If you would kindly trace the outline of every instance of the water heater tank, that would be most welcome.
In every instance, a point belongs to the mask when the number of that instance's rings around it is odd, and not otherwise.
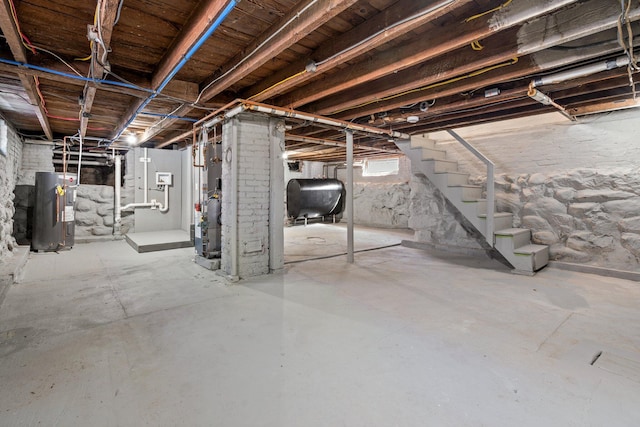
[[[345,188],[342,182],[336,179],[291,179],[287,185],[287,215],[291,218],[314,218],[328,216],[338,215],[342,213],[344,209]]]
[[[75,176],[71,175],[64,176],[53,172],[36,172],[35,183],[35,201],[33,217],[33,231],[31,249],[35,251],[56,251],[63,248],[70,248],[74,245],[75,231],[75,213],[74,208],[76,185]]]

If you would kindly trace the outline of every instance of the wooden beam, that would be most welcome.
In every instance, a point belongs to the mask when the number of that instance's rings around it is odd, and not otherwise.
[[[319,145],[337,147],[344,148],[348,145],[345,143],[326,139],[316,138],[294,135],[285,135],[285,141],[306,142]],[[387,149],[357,144],[354,144],[354,148],[363,151],[369,151],[384,152],[390,154],[402,154],[401,150],[395,149]]]
[[[9,46],[15,60],[24,63],[28,63],[27,58],[20,34],[12,18],[12,14],[10,6],[7,0],[0,0],[0,28]],[[36,78],[19,72],[18,76],[29,98],[30,103],[39,121],[43,131],[49,140],[53,140],[53,134],[47,116],[46,108],[42,103],[40,97],[38,83]]]
[[[110,46],[113,28],[120,0],[104,0],[98,3],[100,7],[99,11],[102,40],[105,46]],[[90,115],[95,98],[97,88],[93,85],[87,85],[83,95],[83,103],[80,118],[80,137],[85,138],[90,118]],[[101,79],[104,73],[104,69],[97,59],[92,62],[92,75],[96,78]],[[94,42],[96,46],[95,49],[95,56],[99,59],[106,58],[108,51],[100,44]]]
[[[448,67],[441,61],[430,62],[416,68],[399,73],[391,78],[385,77],[356,92],[351,92],[348,100],[342,95],[308,106],[309,111],[319,114],[329,114],[338,110],[344,110],[335,117],[349,119],[395,108],[412,103],[452,94],[449,88],[455,88],[459,92],[485,87],[507,79],[500,79],[499,75],[523,77],[537,72],[571,64],[619,51],[615,41],[601,45],[560,52],[548,49],[553,46],[600,32],[608,28],[615,28],[620,14],[619,5],[613,0],[589,0],[570,9],[561,11],[525,25],[518,31],[519,36],[523,34],[527,42],[518,46],[517,55],[534,54],[527,57],[520,57],[517,64],[504,67],[476,75],[468,75],[455,81],[451,79],[460,77],[456,68]],[[640,5],[633,5],[629,16],[632,21],[640,19]],[[480,58],[473,62],[473,66],[493,66]],[[411,83],[406,80],[412,70]],[[374,100],[384,97],[388,98],[379,102]],[[418,71],[423,78],[415,78]],[[437,67],[446,67],[439,73]],[[456,65],[460,64],[459,59],[454,59]],[[473,86],[464,82],[473,82]],[[498,58],[497,53],[493,58]]]
[[[0,63],[0,73],[7,73],[13,76],[20,73],[29,76],[35,76],[44,81],[46,81],[83,86],[85,82],[73,78],[38,70],[33,70]],[[163,95],[176,98],[183,101],[190,102],[194,102],[197,97],[199,88],[197,83],[178,80],[172,80],[163,91]],[[138,90],[124,87],[105,84],[95,84],[90,82],[89,84],[95,86],[98,90],[113,93],[128,95],[133,97],[146,99],[150,94],[146,89],[150,89],[150,80],[138,78],[130,81],[142,89]],[[55,65],[45,67],[58,71],[68,71],[68,69]]]
[[[441,31],[429,37],[425,36],[405,45],[391,48],[376,54],[374,59],[360,62],[345,68],[329,77],[293,91],[275,100],[274,104],[295,108],[385,76],[395,78],[400,71],[411,67],[463,47],[469,47],[472,42],[485,38],[571,4],[577,0],[536,0],[528,2],[514,2],[501,11],[461,23],[452,31]],[[446,70],[448,64],[444,64]]]
[[[160,62],[151,79],[151,88],[156,91],[160,86],[171,74],[174,69],[182,60],[189,51],[205,34],[208,29],[220,15],[229,3],[229,0],[205,0],[195,14],[194,12],[190,19],[176,38],[172,46],[167,52]],[[146,100],[135,100],[129,107],[125,115],[121,117],[112,138],[118,135],[129,122],[133,119],[134,115]]]
[[[360,25],[320,46],[310,55],[293,63],[243,92],[242,98],[258,101],[263,101],[284,92],[309,80],[314,79],[323,73],[336,67],[411,31],[440,16],[463,7],[474,2],[470,0],[453,1],[448,0],[401,0],[387,9],[368,19]],[[311,62],[318,64],[313,72],[298,75]]]
[[[221,67],[220,71],[211,77],[203,87],[202,99],[206,101],[212,98],[243,78],[327,22],[357,2],[357,0],[310,0],[305,4],[301,4],[287,14],[280,20],[273,25],[245,49]],[[250,57],[244,57],[250,52],[254,52]]]

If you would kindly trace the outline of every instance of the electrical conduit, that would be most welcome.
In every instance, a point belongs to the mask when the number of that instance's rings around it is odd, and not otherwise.
[[[215,20],[208,29],[188,51],[180,61],[173,69],[163,80],[158,87],[136,110],[132,116],[112,140],[112,142],[118,139],[131,124],[145,107],[158,96],[181,69],[199,49],[220,25],[226,18],[238,2],[235,0],[230,0],[219,16]]]

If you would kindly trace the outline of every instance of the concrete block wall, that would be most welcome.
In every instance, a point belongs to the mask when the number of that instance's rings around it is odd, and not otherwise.
[[[24,142],[22,156],[22,160],[17,185],[35,185],[35,176],[36,172],[56,172],[53,163],[53,145],[48,145],[38,141],[30,141],[28,140]]]
[[[266,274],[283,266],[282,241],[284,214],[282,202],[284,194],[284,172],[282,166],[282,154],[284,146],[284,135],[278,128],[279,120],[262,116],[247,114],[240,114],[223,125],[223,161],[222,184],[223,189],[222,210],[222,247],[221,270],[227,275],[242,278]],[[234,179],[238,188],[236,194],[237,208],[233,203]],[[234,176],[232,162],[237,162],[237,176]],[[234,260],[233,247],[238,249]],[[275,236],[280,233],[280,242]]]
[[[640,132],[640,123],[637,110],[628,110],[580,118],[579,123],[572,123],[556,114],[460,129],[456,131],[496,164],[496,198],[498,210],[514,213],[514,225],[533,229],[533,242],[550,245],[551,260],[585,264],[600,267],[632,271],[640,271],[640,155],[637,145],[637,136]],[[447,156],[458,161],[461,170],[471,173],[471,182],[487,187],[484,167],[464,150],[446,134],[439,132],[428,135],[447,151]],[[418,182],[411,185],[413,205],[410,213],[414,226],[419,216],[425,214],[423,201],[438,197]],[[453,245],[476,246],[472,236],[465,240],[458,232],[454,237],[441,239]],[[436,244],[429,236],[430,227],[417,227],[415,240]],[[445,212],[450,220],[455,213]]]
[[[11,255],[17,242],[13,236],[15,207],[14,202],[15,197],[14,190],[17,181],[23,153],[23,142],[15,131],[9,124],[5,122],[7,134],[7,151],[6,155],[0,155],[0,263],[5,259]]]

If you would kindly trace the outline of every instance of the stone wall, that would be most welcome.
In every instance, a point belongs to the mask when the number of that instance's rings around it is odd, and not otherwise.
[[[16,208],[14,218],[14,236],[17,242],[22,245],[30,245],[31,241],[32,223],[32,218],[35,201],[35,176],[36,172],[54,172],[53,155],[53,145],[46,144],[41,141],[34,141],[26,140],[23,144],[21,161],[16,184],[14,191]]]
[[[408,228],[409,214],[409,204],[410,188],[408,183],[393,183],[389,184],[375,183],[361,183],[354,183],[354,223],[361,225],[385,228]]]
[[[640,270],[640,171],[632,169],[626,169],[600,171],[592,169],[578,169],[550,175],[540,173],[515,175],[501,174],[496,177],[496,200],[498,211],[514,212],[514,225],[532,229],[534,243],[550,245],[550,259],[624,270]],[[480,177],[475,182],[486,187],[486,178]]]
[[[76,211],[75,231],[76,239],[81,239],[94,236],[110,236],[113,234],[114,216],[114,188],[110,186],[100,185],[91,185],[83,184],[78,187],[75,207]]]
[[[3,125],[3,132],[6,131],[6,146],[7,150],[6,155],[0,155],[0,262],[11,255],[16,242],[13,236],[15,207],[14,206],[14,190],[18,177],[19,168],[22,160],[23,143],[12,127],[5,122]]]
[[[384,228],[409,228],[410,185],[408,181],[412,178],[410,161],[402,155],[399,159],[399,174],[383,176],[363,176],[362,167],[354,168],[354,224]],[[340,166],[337,176],[340,180],[346,183],[346,170]],[[330,178],[334,176],[335,165],[328,168]],[[347,218],[346,211],[344,218]]]
[[[414,240],[436,246],[476,250],[482,248],[481,242],[483,238],[447,200],[437,188],[422,174],[415,174],[410,181],[410,203],[408,207],[408,228],[414,230]]]
[[[550,245],[551,258],[559,261],[583,263],[594,266],[634,271],[640,271],[640,169],[640,150],[636,149],[640,126],[635,109],[583,118],[577,123],[572,123],[556,114],[460,129],[459,133],[496,164],[496,191],[497,211],[514,212],[514,225],[532,229],[534,242]],[[416,230],[416,240],[428,243],[444,243],[452,246],[475,247],[479,244],[472,233],[465,233],[459,229],[448,234],[446,230],[454,229],[455,211],[450,211],[440,220],[420,218],[444,212],[433,188],[414,179],[412,183],[410,227]],[[471,182],[487,186],[484,168],[447,135],[439,133],[429,135],[448,156],[457,160],[461,170],[471,173]]]

